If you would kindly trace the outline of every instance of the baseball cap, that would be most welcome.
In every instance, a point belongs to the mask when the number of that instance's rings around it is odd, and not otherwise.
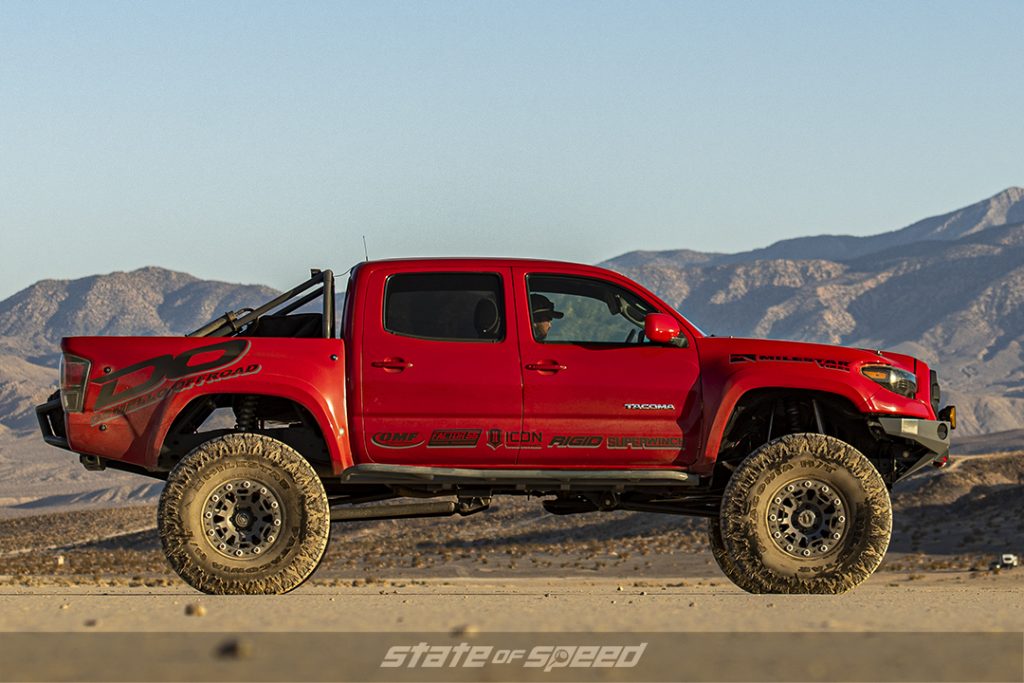
[[[560,319],[564,317],[564,313],[555,310],[553,302],[545,296],[536,293],[530,295],[531,309],[532,318],[535,322],[548,321],[554,319]]]

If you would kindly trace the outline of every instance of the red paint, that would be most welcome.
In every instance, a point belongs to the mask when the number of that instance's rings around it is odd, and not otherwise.
[[[173,337],[77,337],[64,339],[63,351],[92,361],[84,411],[67,416],[70,445],[74,451],[153,468],[172,419],[191,401],[204,394],[257,394],[287,398],[304,406],[324,431],[336,473],[358,462],[474,467],[687,468],[702,475],[711,471],[729,415],[745,392],[769,387],[829,392],[845,398],[861,412],[936,419],[929,402],[928,365],[907,356],[834,346],[765,340],[707,337],[646,289],[611,271],[584,265],[512,259],[430,259],[365,263],[352,272],[341,322],[343,340],[252,338],[245,354],[227,366],[189,377],[188,368],[217,364],[218,353],[191,353],[224,339]],[[486,342],[438,341],[398,335],[383,329],[383,298],[388,278],[399,273],[490,273],[501,277],[505,322],[503,338]],[[533,333],[526,279],[529,274],[578,276],[613,283],[644,301],[657,312],[643,321],[649,338],[681,335],[686,345],[538,342]],[[105,368],[114,373],[147,360],[163,358],[165,377],[156,381],[148,366],[120,377],[114,393],[148,382],[126,415],[95,410]],[[907,399],[881,388],[859,372],[864,364],[892,364],[916,373],[919,398]]]

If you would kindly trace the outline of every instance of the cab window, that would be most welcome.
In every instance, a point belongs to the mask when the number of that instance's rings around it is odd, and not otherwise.
[[[530,317],[534,340],[545,343],[581,343],[640,344],[646,342],[643,332],[645,315],[657,311],[652,305],[622,287],[602,280],[565,276],[529,275],[527,279],[530,307]]]
[[[411,273],[391,275],[385,287],[384,329],[393,334],[431,340],[481,342],[499,342],[505,338],[505,316],[501,275],[486,273]]]

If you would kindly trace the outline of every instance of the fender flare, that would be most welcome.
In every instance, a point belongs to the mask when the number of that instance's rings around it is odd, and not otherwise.
[[[694,464],[694,471],[703,474],[710,474],[715,464],[727,424],[735,409],[745,396],[755,391],[773,390],[830,394],[845,400],[862,413],[870,413],[874,409],[870,396],[865,396],[853,386],[838,379],[818,378],[813,382],[807,382],[805,378],[795,378],[794,382],[778,381],[765,382],[755,373],[736,374],[727,379],[723,388],[716,412],[706,423],[708,425],[704,440],[704,447],[698,462]]]
[[[353,458],[348,439],[348,426],[343,399],[340,412],[311,384],[298,378],[260,375],[258,382],[235,381],[230,388],[215,385],[205,386],[186,395],[176,394],[162,402],[151,420],[160,427],[151,431],[152,437],[145,448],[145,468],[152,470],[156,468],[160,452],[175,419],[186,406],[205,396],[246,394],[280,398],[294,402],[309,412],[322,434],[331,458],[332,468],[336,474],[353,465]]]

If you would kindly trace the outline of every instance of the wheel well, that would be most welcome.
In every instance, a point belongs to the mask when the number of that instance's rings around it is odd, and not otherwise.
[[[186,454],[204,442],[225,434],[245,432],[265,435],[283,442],[296,450],[323,476],[331,473],[330,453],[321,428],[308,409],[293,400],[275,396],[252,394],[212,394],[198,397],[187,404],[176,416],[160,448],[159,469],[169,470]]]
[[[851,402],[844,397],[826,392],[786,389],[759,389],[744,394],[734,408],[727,422],[717,457],[714,481],[723,485],[738,464],[761,445],[787,434],[806,432],[827,434],[852,445],[874,462],[878,442],[869,430],[867,417],[857,411]]]

